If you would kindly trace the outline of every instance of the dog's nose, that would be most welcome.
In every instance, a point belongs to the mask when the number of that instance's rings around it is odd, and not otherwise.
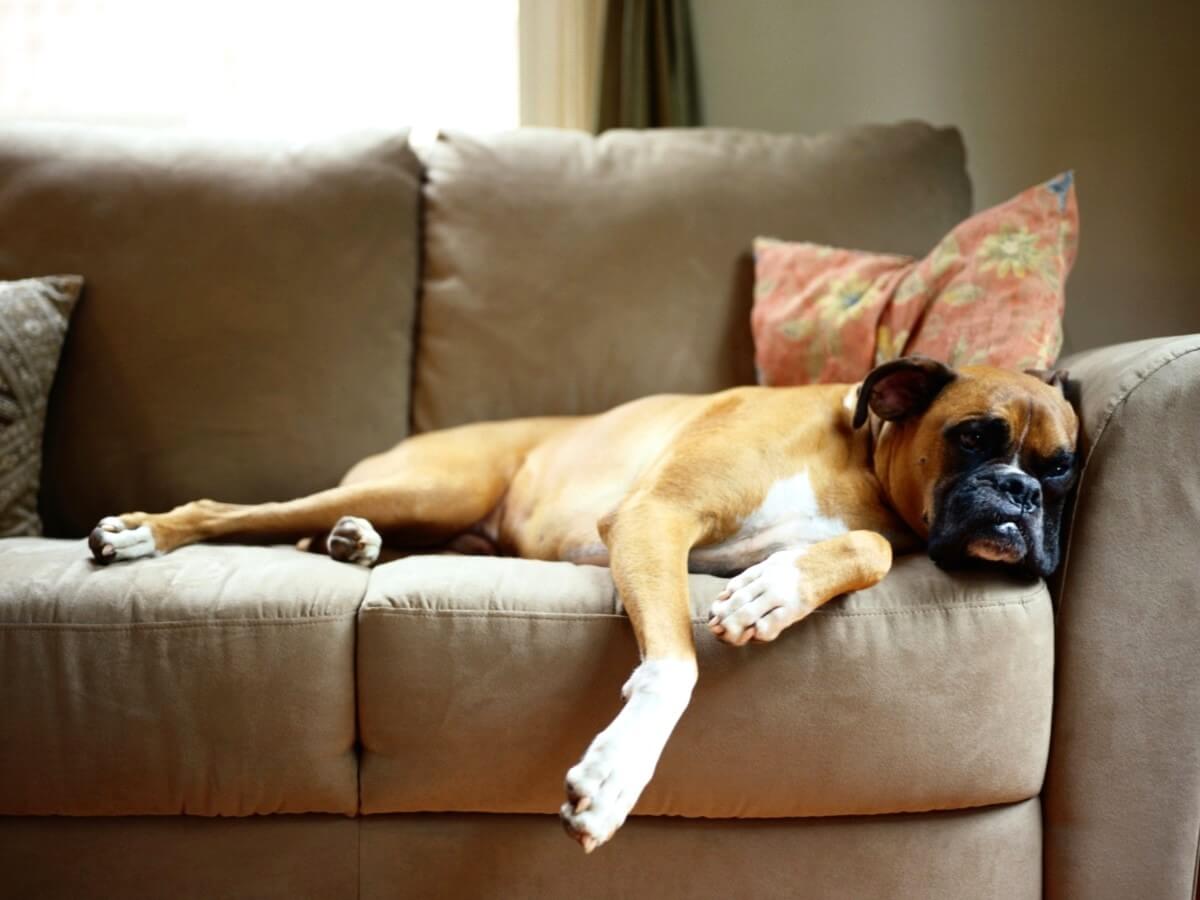
[[[1034,509],[1041,503],[1041,487],[1037,480],[1023,473],[1014,472],[1002,475],[997,479],[997,488],[1015,503],[1025,509]]]

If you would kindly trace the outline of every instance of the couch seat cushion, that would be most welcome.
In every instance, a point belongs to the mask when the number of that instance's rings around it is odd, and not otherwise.
[[[15,537],[0,544],[0,814],[132,815],[137,814],[239,815],[311,811],[353,813],[357,807],[354,689],[355,615],[366,586],[366,571],[285,547],[192,546],[159,558],[101,568],[92,564],[85,542]]]
[[[1051,714],[1053,659],[1051,602],[1044,584],[983,573],[945,574],[922,556],[903,557],[881,585],[832,602],[770,644],[733,649],[713,639],[702,622],[723,580],[693,575],[689,586],[701,674],[696,693],[635,812],[710,817],[781,817],[887,813],[970,807],[1024,800],[1039,793],[1047,756]],[[620,707],[619,689],[637,660],[635,643],[606,568],[495,558],[412,557],[374,570],[360,616],[358,653],[362,810],[369,813],[428,811],[555,812],[562,801],[563,775]]]

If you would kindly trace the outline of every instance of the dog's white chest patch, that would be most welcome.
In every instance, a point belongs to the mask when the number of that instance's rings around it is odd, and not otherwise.
[[[728,572],[747,568],[779,550],[805,547],[846,533],[849,529],[840,518],[822,516],[809,474],[805,471],[774,482],[757,508],[745,517],[734,535],[719,543],[693,549],[689,558],[690,566],[700,571]]]

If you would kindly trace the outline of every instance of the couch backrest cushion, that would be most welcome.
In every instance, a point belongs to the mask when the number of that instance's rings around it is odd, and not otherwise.
[[[103,515],[134,509],[158,510],[200,496],[247,502],[286,498],[332,486],[353,462],[404,437],[408,423],[412,328],[415,305],[420,167],[403,134],[364,136],[307,144],[246,145],[128,132],[21,127],[0,130],[0,280],[69,270],[86,276],[86,287],[68,335],[47,424],[42,506],[49,533],[81,533]]]
[[[811,137],[720,130],[610,131],[598,137],[567,131],[527,130],[483,138],[448,132],[427,153],[424,263],[414,399],[415,430],[521,415],[595,412],[638,396],[659,392],[707,392],[754,380],[749,318],[752,296],[752,240],[761,235],[920,256],[971,211],[971,192],[959,133],[913,122],[890,126],[867,126]]]

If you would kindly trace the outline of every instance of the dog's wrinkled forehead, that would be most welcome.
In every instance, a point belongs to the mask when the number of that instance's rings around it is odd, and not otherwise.
[[[873,437],[890,439],[895,428],[900,428],[906,443],[940,440],[945,429],[957,423],[973,420],[1004,421],[1016,446],[1044,455],[1074,449],[1078,425],[1075,412],[1066,396],[1065,373],[1033,371],[1023,373],[984,366],[967,366],[957,370],[927,357],[906,357],[878,366],[845,400],[855,428],[869,423]]]
[[[987,367],[965,367],[933,400],[930,408],[945,425],[969,421],[1002,422],[1006,425],[1011,448],[1015,455],[1047,458],[1064,450],[1074,450],[1078,429],[1077,415],[1065,395],[1060,381]]]

